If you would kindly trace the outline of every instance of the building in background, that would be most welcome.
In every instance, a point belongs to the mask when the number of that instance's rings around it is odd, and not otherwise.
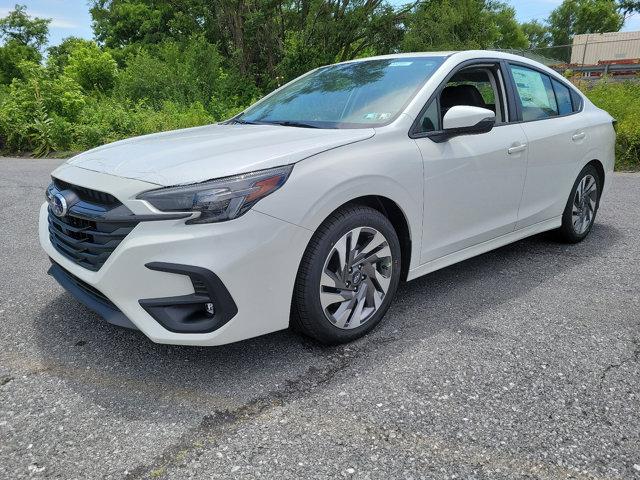
[[[574,36],[572,46],[570,63],[576,65],[595,65],[605,63],[635,63],[631,61],[640,62],[640,31],[633,32],[613,32],[597,34],[582,34]]]

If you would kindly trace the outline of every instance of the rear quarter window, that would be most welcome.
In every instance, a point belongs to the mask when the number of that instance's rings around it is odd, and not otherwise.
[[[552,80],[553,88],[556,96],[559,115],[566,115],[571,113],[574,111],[573,104],[569,87],[556,80]]]
[[[579,93],[577,92],[573,89],[571,89],[571,95],[572,101],[573,111],[576,112],[581,110],[583,106],[583,100]]]

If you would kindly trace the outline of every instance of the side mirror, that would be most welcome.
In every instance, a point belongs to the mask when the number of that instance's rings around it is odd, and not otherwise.
[[[444,116],[443,121],[443,129],[440,135],[435,136],[434,141],[443,142],[454,137],[464,135],[470,135],[486,133],[492,130],[495,124],[495,113],[488,109],[478,107],[462,105],[458,105],[450,108]]]

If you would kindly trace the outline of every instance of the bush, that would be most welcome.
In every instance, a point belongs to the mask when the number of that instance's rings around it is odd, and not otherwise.
[[[63,149],[62,145],[57,145],[55,132],[61,129],[61,118],[71,122],[76,119],[84,107],[86,101],[79,85],[67,77],[52,77],[46,69],[36,63],[22,62],[19,66],[21,79],[14,79],[10,86],[0,91],[0,136],[2,140],[3,149],[13,152],[19,152],[25,150],[36,150],[42,155],[54,149]],[[56,137],[60,140],[60,133]]]
[[[76,48],[72,50],[68,58],[68,63],[64,69],[65,74],[76,81],[85,91],[89,92],[95,90],[102,92],[108,92],[114,87],[117,73],[117,65],[115,61],[108,52],[103,52],[95,43],[91,42],[90,43],[80,44]]]
[[[136,103],[128,102],[122,103],[112,98],[105,97],[90,99],[73,128],[71,149],[76,150],[83,150],[128,137],[213,123],[214,119],[199,102],[186,106],[166,101],[159,110],[151,108],[142,103]]]
[[[257,89],[245,78],[239,78],[224,67],[224,60],[216,46],[209,43],[201,37],[196,36],[184,43],[170,41],[162,43],[153,49],[140,49],[126,60],[126,67],[121,71],[116,93],[119,98],[137,102],[141,101],[154,108],[159,109],[168,101],[183,105],[190,105],[197,101],[211,111],[218,118],[229,110],[246,104],[254,97],[258,95]]]
[[[28,61],[36,63],[41,60],[41,56],[36,48],[22,44],[16,40],[10,40],[4,45],[0,47],[0,84],[10,84],[14,78],[23,78],[19,68],[19,64],[24,61]]]
[[[594,104],[610,113],[618,122],[616,153],[616,169],[640,169],[640,83],[631,81],[623,82],[615,82],[604,79],[593,85],[581,84],[580,87]]]
[[[212,123],[229,117],[241,111],[245,105],[259,96],[255,87],[226,67],[215,46],[199,38],[185,45],[173,42],[164,43],[152,54],[145,50],[139,50],[129,58],[124,70],[118,71],[115,61],[94,43],[72,39],[56,50],[52,50],[46,67],[34,62],[21,61],[17,67],[17,72],[10,85],[0,85],[0,148],[8,153],[31,151],[38,157],[53,151],[83,150],[127,137]]]

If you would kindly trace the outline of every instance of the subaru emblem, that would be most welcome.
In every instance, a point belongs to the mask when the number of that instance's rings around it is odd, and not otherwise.
[[[58,217],[62,217],[65,216],[68,210],[68,205],[66,200],[64,196],[60,193],[56,193],[52,198],[50,203],[52,212]]]

